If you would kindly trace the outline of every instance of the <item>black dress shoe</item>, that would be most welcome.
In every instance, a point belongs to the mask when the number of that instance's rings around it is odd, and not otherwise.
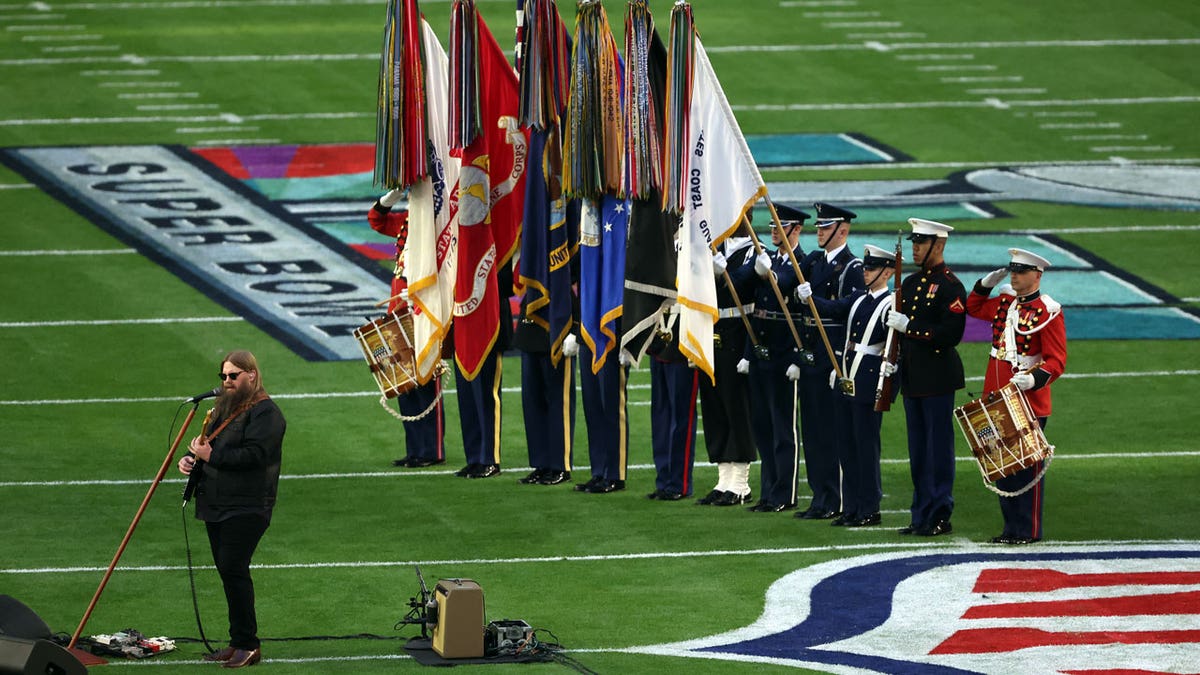
[[[392,466],[401,468],[409,466],[410,458],[404,457],[405,458],[394,459],[392,462]]]
[[[417,457],[409,459],[407,465],[410,468],[423,468],[442,464],[446,461],[444,459],[426,458]]]
[[[800,517],[804,519],[815,520],[825,520],[835,518],[840,515],[840,512],[822,509],[813,509],[811,508]]]
[[[1038,541],[1038,539],[1025,537],[1020,537],[1001,535],[1002,536],[993,537],[990,541],[993,543],[1005,545],[1026,545]]]
[[[763,509],[764,512],[781,512],[793,508],[794,505],[788,504],[770,504],[768,508]]]
[[[491,477],[501,473],[500,466],[492,464],[483,465],[476,465],[475,471],[468,473],[467,477],[471,479],[479,479]]]
[[[731,491],[725,491],[721,497],[716,501],[712,505],[721,506],[733,506],[748,503],[752,498],[752,493],[748,492],[743,495],[739,495]]]
[[[602,477],[594,476],[584,483],[578,483],[574,485],[573,490],[581,492],[589,492],[591,487],[595,486],[598,483],[603,480]]]
[[[762,512],[773,509],[773,505],[766,501],[761,499],[753,505],[747,508],[748,511],[755,512]]]
[[[727,493],[725,491],[713,489],[707,495],[696,500],[694,504],[701,505],[713,505]]]
[[[659,489],[654,491],[646,494],[644,498],[651,500],[656,500],[660,498],[661,492]]]
[[[625,489],[625,481],[621,480],[614,480],[602,479],[586,491],[595,494],[600,494],[609,493]]]
[[[456,471],[454,475],[458,477],[465,477],[469,476],[472,472],[476,471],[482,465],[470,463]]]
[[[556,485],[570,480],[571,475],[570,471],[547,470],[542,475],[537,482],[542,485]]]
[[[255,665],[261,661],[261,649],[256,648],[252,650],[247,650],[237,649],[230,658],[223,663],[222,668],[237,668]]]
[[[522,484],[534,484],[538,483],[547,470],[539,468],[535,468],[532,472],[525,476],[518,479],[518,482]]]
[[[920,536],[931,537],[951,533],[953,529],[949,520],[940,520],[930,525],[916,530],[914,533]]]
[[[855,520],[857,518],[853,515],[842,513],[844,514],[839,515],[831,521],[831,526],[839,527],[846,526]]]
[[[874,513],[848,522],[847,521],[846,526],[851,527],[865,527],[879,525],[881,524],[881,515],[878,511]]]
[[[657,499],[661,501],[677,501],[682,499],[686,496],[678,492],[668,491],[659,491]]]

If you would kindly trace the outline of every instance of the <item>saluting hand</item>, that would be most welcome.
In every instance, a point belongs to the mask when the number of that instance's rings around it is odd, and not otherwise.
[[[1007,268],[999,268],[989,273],[980,280],[980,285],[986,288],[993,288],[1010,273]]]

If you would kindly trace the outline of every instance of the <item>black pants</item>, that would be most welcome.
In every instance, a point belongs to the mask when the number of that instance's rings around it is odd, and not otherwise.
[[[254,586],[250,574],[250,564],[252,556],[269,523],[269,517],[263,514],[245,514],[231,517],[220,522],[207,522],[206,526],[215,565],[221,577],[228,606],[230,645],[235,648],[249,650],[257,649],[260,645],[257,633]]]

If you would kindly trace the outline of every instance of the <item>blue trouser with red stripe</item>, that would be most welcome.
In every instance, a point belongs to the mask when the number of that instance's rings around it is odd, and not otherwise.
[[[405,433],[406,457],[434,460],[444,460],[444,405],[440,398],[441,392],[440,377],[435,377],[427,383],[398,396],[397,403],[400,413],[407,417],[417,417],[424,414],[420,419],[402,421]]]

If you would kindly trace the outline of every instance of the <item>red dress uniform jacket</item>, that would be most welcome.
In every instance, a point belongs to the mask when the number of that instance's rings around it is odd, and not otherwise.
[[[1038,292],[1019,299],[1010,292],[1001,294],[995,298],[988,298],[990,290],[977,284],[967,299],[967,309],[970,316],[987,321],[992,324],[992,349],[985,375],[984,392],[997,391],[1010,381],[1014,373],[1013,361],[1024,371],[1039,363],[1031,372],[1035,380],[1034,387],[1024,393],[1036,417],[1048,417],[1052,410],[1050,384],[1064,372],[1067,355],[1065,329],[1061,306],[1051,298]],[[1014,305],[1018,314],[1011,334],[1016,345],[1006,345],[1008,317]]]
[[[407,288],[407,281],[404,275],[404,252],[408,231],[408,211],[398,212],[393,212],[387,209],[381,209],[377,204],[368,210],[368,221],[372,229],[384,235],[396,237],[396,264],[391,286],[391,294],[393,298],[388,307],[389,313],[404,310],[408,306],[398,296],[403,289]]]

